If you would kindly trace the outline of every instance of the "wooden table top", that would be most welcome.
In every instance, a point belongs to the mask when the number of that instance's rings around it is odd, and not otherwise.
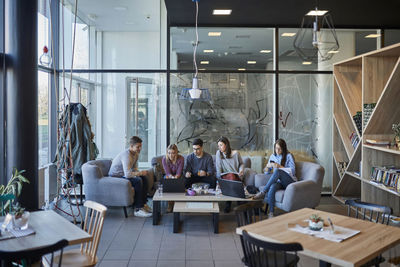
[[[243,229],[257,238],[268,241],[283,243],[298,242],[303,246],[304,251],[299,253],[328,262],[342,266],[359,266],[378,256],[391,247],[400,243],[400,228],[374,223],[327,212],[305,208],[279,216],[242,227],[236,229],[236,233],[241,234]],[[309,218],[311,214],[317,214],[325,220],[330,217],[334,225],[336,225],[360,231],[360,233],[350,238],[338,243],[296,232],[288,230],[288,223],[292,224],[301,220],[305,220]]]
[[[202,202],[206,201],[207,202],[231,201],[254,201],[250,198],[245,198],[247,199],[227,196],[221,194],[217,195],[203,195],[189,196],[184,194],[186,193],[168,193],[164,192],[162,196],[158,195],[158,189],[153,196],[153,201],[180,201],[195,202],[197,201]]]
[[[82,230],[79,226],[75,225],[55,212],[50,210],[46,211],[40,211],[30,212],[29,222],[29,226],[34,229],[36,233],[32,235],[10,239],[2,240],[0,242],[0,250],[5,251],[10,251],[30,249],[43,247],[54,243],[62,239],[68,240],[70,246],[92,240],[92,238],[88,233]],[[2,222],[4,220],[3,216]]]

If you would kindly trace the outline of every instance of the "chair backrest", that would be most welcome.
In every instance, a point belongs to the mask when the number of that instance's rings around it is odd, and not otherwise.
[[[92,240],[81,245],[81,252],[89,256],[92,263],[96,263],[96,256],[98,247],[102,232],[104,221],[105,216],[107,209],[104,205],[98,203],[93,201],[88,200],[83,204],[86,208],[85,220],[84,221],[83,229],[87,232],[92,236]]]
[[[18,251],[0,251],[0,257],[2,265],[0,266],[11,266],[11,262],[21,262],[22,266],[30,266],[37,262],[41,260],[41,257],[47,254],[51,254],[51,261],[47,262],[49,266],[53,266],[54,252],[61,250],[60,252],[56,266],[62,266],[62,262],[63,248],[68,245],[68,240],[63,239],[51,245],[37,249]]]
[[[8,212],[11,212],[14,199],[15,199],[15,195],[13,194],[3,194],[5,195],[0,195],[0,200],[1,216],[5,216]]]
[[[260,221],[264,218],[262,217],[264,213],[261,209],[264,205],[262,201],[253,201],[245,204],[243,204],[234,208],[235,213],[238,227],[244,226],[255,222]]]
[[[247,266],[251,267],[272,266],[297,266],[297,262],[299,261],[299,257],[297,255],[297,251],[301,251],[304,249],[300,243],[288,243],[284,244],[268,242],[266,241],[260,240],[249,235],[244,229],[242,233],[245,251],[248,256],[247,261]],[[286,252],[291,252],[290,254]]]
[[[296,161],[295,166],[296,164],[296,176],[300,182],[300,180],[311,180],[315,182],[322,188],[323,180],[325,172],[324,168],[320,165],[316,163],[310,162],[306,162]]]
[[[354,217],[364,219],[362,220],[367,220],[388,225],[389,223],[391,213],[392,215],[392,210],[390,207],[378,205],[376,204],[364,202],[357,200],[350,199],[345,201],[345,204],[348,205],[348,216],[351,217],[352,209],[354,209]]]

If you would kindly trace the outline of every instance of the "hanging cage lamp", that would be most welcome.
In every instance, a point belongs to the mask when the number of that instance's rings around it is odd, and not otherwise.
[[[294,40],[294,49],[301,58],[306,61],[313,61],[313,62],[330,60],[339,50],[339,44],[332,18],[328,10],[319,10],[316,6],[315,10],[312,10],[303,17],[301,25]]]

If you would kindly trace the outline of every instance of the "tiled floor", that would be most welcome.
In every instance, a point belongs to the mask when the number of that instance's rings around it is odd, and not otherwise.
[[[239,237],[235,233],[236,223],[233,213],[220,215],[220,234],[213,234],[211,215],[186,215],[180,216],[184,223],[179,234],[172,233],[172,214],[163,214],[160,225],[152,226],[152,218],[142,218],[134,217],[132,209],[128,212],[129,217],[125,219],[122,208],[109,208],[106,218],[98,252],[99,264],[96,266],[107,267],[132,266],[155,267],[183,266],[192,267],[198,266],[205,267],[230,267],[243,266],[240,259],[243,255]],[[345,208],[330,197],[323,197],[320,205],[317,209],[343,214],[347,213]],[[311,266],[318,266],[318,261],[302,255],[299,266],[306,267]]]

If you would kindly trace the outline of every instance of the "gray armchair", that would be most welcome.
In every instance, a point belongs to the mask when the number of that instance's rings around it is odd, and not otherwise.
[[[245,185],[254,185],[254,181],[256,173],[255,171],[251,170],[251,161],[249,157],[242,157],[244,166],[245,166],[244,175],[244,181]],[[162,179],[165,174],[165,172],[162,165],[162,158],[165,156],[157,156],[152,158],[151,165],[152,163],[154,176],[155,181],[160,181],[158,180]],[[215,165],[215,155],[212,155],[214,163],[214,167]],[[185,164],[186,162],[186,156],[188,155],[182,155],[185,159]]]
[[[322,186],[325,170],[321,165],[310,162],[296,162],[296,176],[299,180],[291,184],[284,190],[278,190],[275,195],[276,205],[279,208],[288,212],[307,207],[308,208],[314,208],[319,205],[321,194]],[[255,175],[255,186],[260,189],[266,184],[270,176],[271,175],[260,174]]]
[[[102,159],[98,160],[92,160],[82,165],[82,173],[84,184],[83,184],[86,200],[91,200],[107,206],[122,206],[124,209],[125,217],[127,217],[127,212],[126,207],[131,206],[134,201],[134,190],[129,180],[116,177],[109,177],[108,173],[111,166],[112,160],[108,159]],[[148,178],[149,182],[149,191],[151,191],[154,182],[152,169],[151,171],[150,169]]]

